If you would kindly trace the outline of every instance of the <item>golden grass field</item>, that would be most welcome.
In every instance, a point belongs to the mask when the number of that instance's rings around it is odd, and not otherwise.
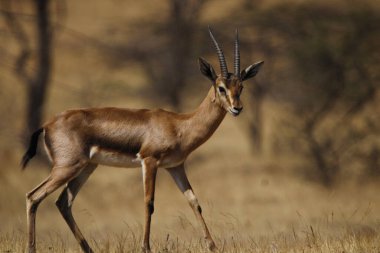
[[[315,184],[305,183],[304,180],[283,171],[281,167],[268,162],[261,164],[243,157],[237,162],[230,157],[210,153],[206,161],[200,153],[188,162],[188,173],[204,211],[205,218],[215,239],[220,252],[378,252],[380,248],[378,215],[380,207],[378,201],[377,185],[373,183],[366,183],[362,185],[341,185],[332,190],[327,190]],[[142,233],[143,213],[143,197],[140,170],[126,170],[100,166],[79,195],[74,206],[74,214],[79,224],[96,252],[139,252]],[[152,243],[154,252],[206,252],[200,229],[190,208],[165,171],[158,174],[155,210],[152,226]],[[2,223],[0,234],[0,252],[22,252],[26,242],[24,204],[24,193],[44,177],[48,172],[38,168],[38,162],[34,162],[23,174],[17,170],[16,163],[2,180],[1,203],[0,215]],[[40,206],[37,218],[38,249],[42,252],[80,252],[79,248],[69,231],[54,204],[57,193],[50,197]]]
[[[249,110],[237,118],[228,115],[212,138],[192,154],[187,162],[188,175],[203,210],[204,216],[220,252],[245,252],[376,253],[380,252],[380,205],[379,182],[375,180],[352,180],[349,176],[328,189],[308,179],[305,160],[286,154],[276,154],[265,142],[262,155],[253,154],[243,122],[249,117]],[[80,42],[67,31],[63,31],[55,37],[54,70],[45,113],[45,119],[68,108],[91,106],[156,107],[148,97],[135,95],[138,87],[146,85],[147,79],[134,73],[142,72],[135,66],[113,69],[105,66],[103,57],[96,53],[97,49]],[[77,197],[73,210],[74,216],[95,252],[140,252],[143,218],[143,194],[140,169],[124,169],[99,166]],[[0,112],[3,117],[0,126],[0,252],[23,252],[26,244],[25,194],[44,179],[49,174],[49,165],[40,160],[33,160],[24,172],[20,171],[18,164],[23,152],[21,142],[24,99],[22,85],[8,68],[11,61],[4,60],[0,70],[1,86],[0,97],[1,101]],[[207,252],[201,231],[187,202],[165,171],[159,171],[158,176],[151,236],[153,252]],[[161,20],[168,7],[164,4],[150,4],[149,0],[117,2],[96,0],[91,3],[68,1],[68,16],[65,25],[100,40],[104,39],[108,25],[123,24],[154,15]],[[60,192],[56,191],[39,206],[37,217],[37,252],[80,252],[80,249],[53,203]],[[268,139],[279,129],[273,129],[271,123],[287,114],[286,110],[268,101],[264,104],[266,117],[264,138]],[[204,88],[186,99],[186,109],[190,110],[196,107],[208,90],[206,79]],[[218,5],[216,1],[209,1],[202,16],[202,23],[222,18],[212,11]],[[3,39],[9,50],[3,55],[7,59],[16,53],[17,47],[12,39]],[[225,1],[225,5],[218,7],[222,13],[242,1]],[[121,92],[105,91],[104,87],[109,84],[122,86]],[[242,98],[247,104],[249,98],[245,93]],[[194,55],[194,69],[197,67]],[[117,33],[113,39],[119,39]],[[275,134],[287,134],[280,131]]]

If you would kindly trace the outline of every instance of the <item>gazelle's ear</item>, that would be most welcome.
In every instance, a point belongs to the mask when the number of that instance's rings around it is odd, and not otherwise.
[[[213,82],[217,79],[217,76],[212,66],[204,59],[200,57],[199,56],[199,60],[198,60],[201,73]]]
[[[244,81],[253,77],[257,74],[261,66],[263,65],[264,61],[259,61],[261,62],[258,62],[249,66],[241,72],[241,81]]]

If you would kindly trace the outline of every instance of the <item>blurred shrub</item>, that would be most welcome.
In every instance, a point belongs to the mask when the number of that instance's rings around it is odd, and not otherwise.
[[[368,3],[361,1],[350,1],[340,4],[330,4],[323,2],[292,4],[279,4],[269,9],[247,11],[246,22],[251,22],[257,26],[260,36],[260,45],[267,51],[271,52],[270,58],[278,64],[271,70],[278,78],[273,81],[271,92],[279,103],[291,104],[294,113],[299,119],[291,124],[296,130],[290,138],[298,138],[299,147],[306,147],[298,151],[310,159],[310,166],[315,168],[319,179],[326,185],[331,185],[337,177],[354,167],[356,171],[379,171],[378,151],[380,146],[379,135],[379,119],[375,115],[379,114],[376,103],[378,97],[380,64],[380,11]],[[283,138],[282,142],[292,142]]]

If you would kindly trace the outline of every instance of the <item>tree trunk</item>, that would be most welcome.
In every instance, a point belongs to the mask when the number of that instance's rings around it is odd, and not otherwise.
[[[171,63],[169,81],[164,87],[165,91],[168,95],[168,100],[172,107],[180,110],[181,102],[180,94],[188,79],[188,67],[190,55],[193,49],[194,33],[194,29],[196,26],[197,19],[202,1],[178,0],[171,0],[171,9],[168,22],[169,32],[169,45],[168,45],[170,56],[170,65]]]
[[[37,29],[37,54],[38,58],[35,76],[29,83],[27,89],[26,118],[25,132],[28,136],[41,126],[43,112],[43,108],[50,77],[51,69],[51,41],[52,39],[49,22],[49,0],[34,0],[34,4],[37,17],[36,27]]]

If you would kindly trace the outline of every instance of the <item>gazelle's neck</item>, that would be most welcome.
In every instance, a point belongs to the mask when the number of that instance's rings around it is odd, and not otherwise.
[[[211,87],[206,97],[195,111],[191,113],[189,118],[184,123],[185,128],[184,135],[184,144],[186,148],[190,152],[208,140],[218,127],[226,115],[226,111],[220,106],[218,99],[215,99],[215,91],[213,87]]]

